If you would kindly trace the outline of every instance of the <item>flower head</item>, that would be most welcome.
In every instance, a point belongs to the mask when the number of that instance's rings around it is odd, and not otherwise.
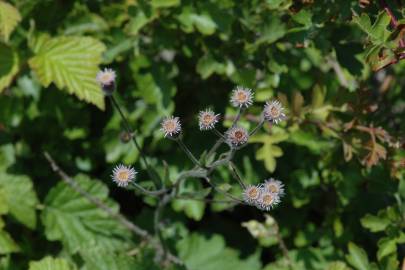
[[[200,130],[209,130],[214,128],[219,119],[219,114],[215,114],[212,110],[208,109],[204,110],[206,111],[200,111],[198,117]]]
[[[254,205],[256,204],[260,196],[261,192],[261,188],[257,186],[251,185],[249,185],[244,189],[243,194],[244,201],[249,204]]]
[[[258,200],[256,206],[260,209],[268,211],[272,209],[275,205],[277,205],[280,201],[279,197],[275,194],[262,189],[262,191]]]
[[[226,132],[226,139],[229,144],[236,147],[244,144],[248,141],[249,135],[247,130],[241,127],[240,127],[234,126],[236,127],[233,127]]]
[[[115,89],[115,85],[116,75],[115,71],[109,68],[105,68],[104,70],[100,70],[97,74],[96,79],[99,84],[106,95],[111,95]]]
[[[134,180],[137,173],[131,166],[126,166],[122,164],[119,165],[118,165],[113,169],[113,173],[111,177],[116,184],[121,187],[127,187],[130,182]]]
[[[164,133],[165,135],[164,134],[165,137],[169,136],[172,137],[178,135],[178,134],[181,130],[181,124],[179,120],[179,117],[175,117],[171,116],[166,118],[161,122],[161,129]]]
[[[284,109],[282,105],[279,101],[275,100],[269,102],[268,103],[267,101],[264,107],[264,117],[266,120],[274,123],[277,124],[286,118],[286,116],[284,112]]]
[[[270,192],[278,196],[278,197],[282,197],[284,194],[284,184],[280,181],[273,178],[269,178],[271,179],[265,180],[265,181],[262,185],[265,191]]]
[[[250,106],[253,102],[253,94],[251,90],[252,89],[245,88],[238,86],[237,88],[232,91],[231,98],[230,100],[232,105],[235,107],[240,107],[238,108],[246,107],[246,108]]]

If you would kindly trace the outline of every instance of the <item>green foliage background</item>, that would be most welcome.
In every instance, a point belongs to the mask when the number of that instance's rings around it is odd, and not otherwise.
[[[387,2],[398,21],[396,28],[391,23],[391,18],[376,1],[361,7],[358,1],[264,0],[208,0],[204,1],[176,0],[77,1],[15,0],[0,3],[0,269],[62,270],[75,269],[222,269],[322,269],[337,270],[400,269],[405,253],[404,110],[405,106],[404,49],[400,44],[405,23],[405,12],[395,0]],[[47,150],[68,174],[73,175],[82,188],[152,233],[154,199],[114,186],[109,176],[116,163],[133,164],[139,172],[137,181],[147,187],[151,182],[138,160],[138,154],[132,145],[122,140],[122,121],[104,97],[95,80],[96,71],[105,66],[115,69],[118,75],[116,99],[123,105],[132,125],[139,133],[138,139],[158,172],[164,174],[163,160],[167,162],[172,176],[193,166],[172,141],[164,140],[158,126],[162,117],[173,114],[182,118],[186,142],[198,156],[215,142],[214,134],[198,132],[196,114],[209,105],[225,118],[221,131],[228,127],[235,110],[229,106],[229,93],[236,84],[254,89],[256,102],[243,120],[246,127],[253,128],[266,100],[278,98],[287,109],[288,120],[276,128],[264,127],[235,158],[246,182],[254,184],[272,176],[281,179],[286,187],[286,196],[280,205],[266,216],[254,207],[213,204],[190,200],[175,200],[164,212],[164,237],[172,252],[185,262],[185,267],[154,263],[154,252],[117,222],[71,189],[54,174],[42,154]],[[241,192],[225,168],[217,177],[217,181],[237,195]],[[206,186],[191,178],[183,188],[207,196]],[[288,256],[284,254],[275,235],[275,219],[288,250]],[[221,194],[211,192],[210,198],[221,199]]]

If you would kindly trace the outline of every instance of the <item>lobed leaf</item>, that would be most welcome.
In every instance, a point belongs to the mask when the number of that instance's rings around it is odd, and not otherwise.
[[[89,37],[56,37],[44,41],[37,50],[36,55],[29,60],[29,65],[36,73],[41,83],[44,87],[48,87],[52,82],[60,89],[66,89],[70,94],[74,94],[80,99],[95,105],[103,110],[104,108],[104,96],[99,86],[96,81],[96,75],[99,69],[98,66],[101,61],[101,55],[105,48],[104,44],[97,40]]]

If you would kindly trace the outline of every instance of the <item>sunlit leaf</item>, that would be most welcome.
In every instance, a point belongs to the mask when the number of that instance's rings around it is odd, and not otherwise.
[[[3,1],[0,1],[0,38],[1,38],[7,42],[9,39],[10,35],[21,20],[21,16],[19,12],[15,7],[10,4]]]
[[[57,37],[48,40],[43,43],[34,57],[29,60],[30,66],[36,73],[41,83],[44,87],[48,87],[53,82],[60,89],[66,90],[71,94],[75,94],[79,99],[93,104],[104,110],[104,96],[99,86],[96,81],[96,75],[99,69],[98,66],[101,61],[101,53],[105,50],[105,46],[97,40],[89,37]]]

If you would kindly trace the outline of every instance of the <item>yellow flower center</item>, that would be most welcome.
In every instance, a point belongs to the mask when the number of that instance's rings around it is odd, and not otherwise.
[[[255,188],[253,188],[249,190],[248,193],[249,198],[256,198],[258,195],[258,190]]]
[[[238,92],[237,95],[237,99],[241,102],[242,102],[246,101],[247,97],[246,93],[245,93],[241,91],[242,92]]]
[[[266,194],[262,197],[262,201],[264,205],[271,205],[273,201],[273,196],[270,194]]]
[[[236,131],[234,135],[237,140],[239,140],[243,139],[244,135],[243,132],[239,131]]]
[[[280,115],[280,110],[274,106],[272,106],[270,110],[270,112],[271,116],[276,118],[277,117]]]
[[[204,124],[211,124],[209,123],[213,122],[213,116],[208,114],[207,114],[203,116],[203,120]]]
[[[100,80],[105,83],[112,81],[112,74],[110,73],[103,73],[101,76]]]
[[[278,191],[278,187],[276,185],[272,184],[268,184],[267,187],[268,190],[273,193],[277,193]]]
[[[169,131],[171,131],[175,129],[175,123],[172,121],[167,121],[165,124],[165,129]]]
[[[128,181],[129,177],[129,172],[127,171],[120,171],[119,173],[118,171],[117,177],[119,180],[120,181]]]

